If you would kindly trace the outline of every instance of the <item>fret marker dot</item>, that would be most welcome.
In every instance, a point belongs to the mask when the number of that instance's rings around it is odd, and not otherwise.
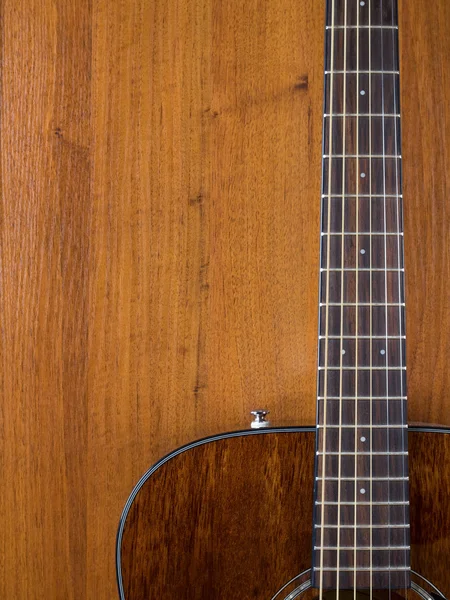
[[[364,91],[366,90],[361,90],[360,93],[360,95],[364,96],[366,92]]]
[[[346,353],[345,349],[342,350],[342,355],[345,355]]]
[[[365,442],[366,441],[366,437],[364,436],[363,435],[360,439],[361,442]]]
[[[361,488],[360,491],[361,494],[365,494],[366,490],[363,488]]]
[[[362,172],[360,176],[362,177],[360,178],[365,178],[366,177],[366,173]]]
[[[381,351],[380,349],[380,354],[382,355],[386,355],[384,354],[386,353],[384,349],[382,349]]]
[[[365,249],[361,249],[360,252],[363,256],[366,252]]]
[[[365,6],[365,2],[363,1],[361,1],[360,4],[361,6]]]

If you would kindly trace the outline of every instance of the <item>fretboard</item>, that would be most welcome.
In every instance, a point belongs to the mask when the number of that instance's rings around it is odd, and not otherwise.
[[[327,0],[326,37],[320,283],[316,482],[314,519],[313,586],[322,589],[395,589],[409,587],[410,581],[405,342],[405,312],[399,90],[398,24],[396,0]]]

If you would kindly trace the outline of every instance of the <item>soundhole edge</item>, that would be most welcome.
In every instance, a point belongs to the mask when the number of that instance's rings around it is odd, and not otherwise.
[[[307,592],[313,590],[310,575],[312,570],[308,569],[299,574],[284,585],[270,600],[295,600]],[[417,594],[422,600],[447,600],[443,593],[424,577],[414,571],[411,571],[412,577],[411,586],[411,590]],[[374,590],[371,597],[369,590],[357,590],[356,597],[357,600],[365,600],[372,598],[375,600],[403,600],[404,597],[401,592],[386,590]],[[342,600],[354,600],[355,595],[353,590],[340,590],[339,597]],[[336,591],[329,591],[327,590],[323,592],[323,600],[335,600],[337,596]],[[315,589],[314,600],[319,597],[319,591]]]

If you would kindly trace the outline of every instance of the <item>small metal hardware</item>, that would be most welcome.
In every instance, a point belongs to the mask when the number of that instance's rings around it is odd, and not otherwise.
[[[270,421],[266,420],[266,416],[270,411],[262,409],[252,410],[251,413],[254,417],[253,421],[251,423],[251,428],[257,429],[270,427]]]

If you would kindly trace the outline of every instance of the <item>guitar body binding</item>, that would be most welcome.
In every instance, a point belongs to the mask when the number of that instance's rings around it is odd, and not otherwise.
[[[177,449],[159,461],[145,473],[133,490],[124,508],[118,530],[116,549],[117,580],[120,600],[222,600],[234,598],[241,600],[287,600],[317,598],[319,590],[311,587],[309,568],[311,564],[315,437],[315,427],[287,427],[250,430],[222,434],[202,439]],[[394,595],[400,598],[418,596],[424,600],[450,597],[450,572],[446,563],[450,554],[450,429],[412,426],[408,434],[409,450],[411,553],[412,580],[411,589]],[[374,598],[383,600],[386,592],[379,592]],[[368,590],[362,590],[357,596],[368,597]],[[329,599],[335,593],[327,591],[323,596]],[[339,597],[345,600],[345,594],[341,590]]]

